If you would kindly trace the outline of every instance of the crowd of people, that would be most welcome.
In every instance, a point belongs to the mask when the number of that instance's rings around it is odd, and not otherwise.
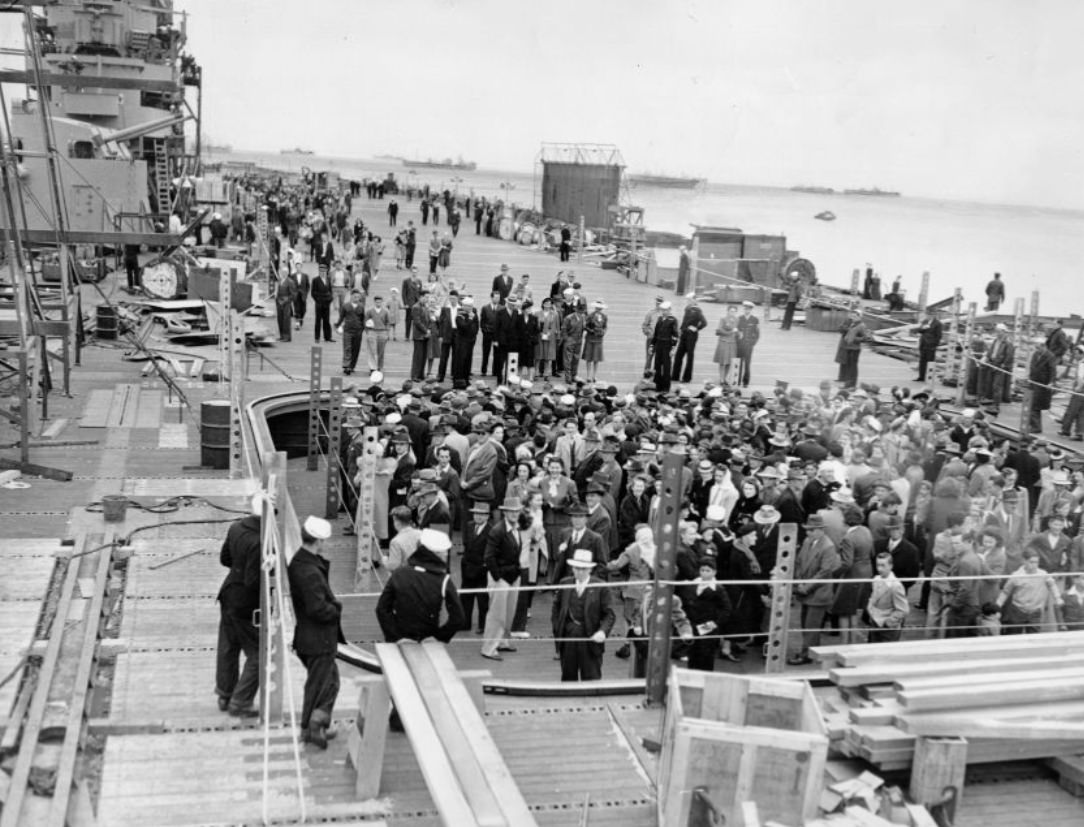
[[[661,294],[644,320],[644,377],[626,393],[597,381],[609,324],[604,302],[588,302],[572,269],[540,288],[502,266],[482,307],[442,270],[439,257],[426,279],[404,255],[405,278],[387,299],[355,283],[309,293],[338,306],[346,375],[354,372],[362,339],[368,343],[369,377],[346,390],[339,464],[346,533],[371,531],[380,549],[378,563],[391,574],[376,612],[387,640],[452,637],[473,629],[483,657],[498,661],[512,656],[525,637],[552,638],[563,681],[599,679],[607,640],[619,637],[618,658],[643,652],[652,616],[660,479],[668,456],[680,456],[680,506],[673,627],[677,654],[698,670],[764,652],[781,524],[797,525],[799,546],[790,578],[801,621],[791,633],[790,662],[802,665],[825,634],[846,642],[898,640],[903,633],[934,638],[1084,628],[1084,474],[1041,438],[1008,439],[996,433],[983,409],[946,414],[932,390],[858,383],[857,362],[866,333],[857,313],[840,330],[838,379],[806,390],[777,381],[772,392],[748,391],[760,325],[752,305],[729,307],[716,328],[718,381],[690,386],[697,341],[707,322],[694,296],[687,296],[679,316]],[[247,643],[223,586],[223,633],[217,690],[223,710],[245,715],[255,690],[235,662]],[[399,326],[414,348],[409,379],[401,383],[385,382],[383,346]],[[236,585],[240,542],[231,530],[221,557]],[[376,457],[370,481],[364,459],[366,427],[377,428]],[[330,536],[330,526],[318,521],[302,534],[315,549]],[[323,713],[305,718],[312,741],[327,742]],[[373,485],[373,512],[362,512],[358,490]],[[306,710],[327,709],[326,696],[315,689]],[[548,622],[532,621],[531,609],[549,602]],[[324,595],[325,615],[337,621],[336,600]],[[321,310],[316,335],[331,339]],[[480,338],[480,373],[473,365]]]

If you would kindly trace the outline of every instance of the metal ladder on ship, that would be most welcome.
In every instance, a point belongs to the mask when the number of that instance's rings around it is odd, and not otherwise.
[[[152,138],[151,142],[153,154],[153,166],[156,203],[155,208],[157,212],[168,215],[171,211],[170,194],[171,179],[168,160],[167,142],[166,138]]]

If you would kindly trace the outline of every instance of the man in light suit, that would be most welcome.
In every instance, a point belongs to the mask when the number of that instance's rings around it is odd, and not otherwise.
[[[503,660],[502,652],[515,652],[516,648],[511,645],[510,636],[519,590],[521,571],[520,559],[524,540],[518,521],[523,509],[522,502],[517,497],[508,497],[500,506],[502,517],[490,530],[486,543],[484,560],[487,573],[489,603],[481,652],[483,657],[492,660]]]
[[[809,652],[810,647],[819,645],[822,625],[828,608],[833,601],[835,586],[830,582],[819,583],[815,581],[832,580],[841,566],[841,559],[835,545],[826,535],[824,517],[819,514],[813,514],[805,525],[806,538],[797,556],[794,580],[810,582],[797,582],[792,591],[801,605],[801,618],[802,640],[800,652],[787,660],[792,665],[804,665],[812,662]]]

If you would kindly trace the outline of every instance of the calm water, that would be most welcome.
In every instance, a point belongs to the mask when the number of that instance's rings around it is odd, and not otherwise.
[[[693,224],[737,227],[749,233],[785,234],[789,248],[814,262],[822,283],[849,286],[852,270],[872,263],[886,288],[898,274],[910,297],[917,297],[923,270],[931,273],[930,301],[946,298],[959,286],[968,301],[983,301],[983,288],[996,270],[1006,283],[1009,311],[1015,297],[1029,298],[1032,290],[1040,291],[1040,314],[1065,315],[1084,312],[1084,295],[1080,242],[1084,235],[1084,212],[903,197],[895,198],[805,194],[777,188],[713,184],[696,191],[637,188],[630,190],[631,202],[644,207],[649,228],[691,234]],[[295,171],[305,167],[335,170],[349,177],[382,177],[391,170],[400,182],[411,180],[441,188],[469,190],[495,198],[509,192],[512,201],[525,205],[540,202],[541,165],[537,183],[531,174],[495,171],[420,170],[413,176],[398,161],[336,158],[236,151],[211,158],[235,158]],[[818,221],[812,217],[825,209],[836,214],[835,222]]]

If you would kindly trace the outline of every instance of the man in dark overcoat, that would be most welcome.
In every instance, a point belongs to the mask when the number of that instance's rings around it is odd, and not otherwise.
[[[562,682],[600,680],[605,640],[612,629],[616,618],[609,590],[591,573],[595,566],[595,559],[590,550],[580,549],[567,561],[574,574],[560,581],[561,588],[554,600],[551,615],[551,623],[561,664]]]
[[[293,647],[307,671],[301,719],[303,739],[326,750],[332,712],[340,686],[336,658],[338,643],[345,642],[340,625],[342,605],[331,590],[329,579],[329,560],[322,554],[326,541],[332,535],[329,521],[310,515],[304,522],[301,529],[302,545],[289,563],[288,575],[296,622]]]

